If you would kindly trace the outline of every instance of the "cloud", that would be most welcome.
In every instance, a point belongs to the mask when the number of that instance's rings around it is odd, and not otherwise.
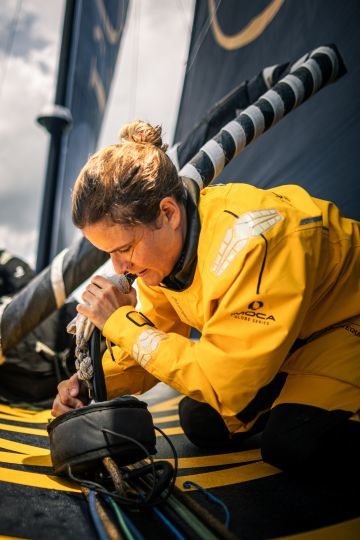
[[[0,182],[0,246],[12,251],[16,245],[17,254],[34,260],[38,225],[40,216],[49,140],[48,134],[36,125],[35,118],[46,104],[53,101],[63,18],[64,0],[29,0],[23,1],[11,59],[5,59],[4,52],[16,4],[15,0],[0,0],[0,88],[3,72],[3,66],[7,65],[5,81],[2,86],[0,108],[0,159],[2,164]],[[183,73],[186,59],[194,4],[194,0],[137,0],[129,3],[127,29],[121,45],[119,58],[100,141],[101,146],[115,142],[121,125],[135,118],[143,118],[153,123],[164,125],[164,142],[171,142],[175,125],[177,109],[181,94]]]
[[[13,59],[3,91],[2,104],[5,110],[0,119],[0,135],[2,142],[0,149],[0,157],[2,164],[2,181],[0,185],[0,192],[2,203],[4,196],[11,194],[27,195],[29,201],[35,198],[39,201],[39,190],[42,189],[48,142],[48,135],[36,125],[35,116],[49,100],[53,92],[53,74],[43,70],[41,66],[41,58],[48,53],[45,51],[31,51],[28,60],[20,57]],[[27,211],[26,205],[23,210]]]
[[[16,27],[16,34],[13,43],[11,53],[13,57],[22,57],[26,58],[31,50],[36,49],[41,49],[45,47],[49,44],[49,40],[38,34],[36,28],[38,25],[38,17],[31,13],[21,13]],[[14,21],[9,21],[6,25],[2,24],[0,28],[0,47],[3,53],[7,52],[7,47],[9,46],[9,42],[13,28]]]
[[[59,28],[59,8],[62,8],[63,1],[59,0],[45,3],[41,0],[28,0],[21,3],[20,12],[17,11],[18,1],[12,0],[1,0],[1,7],[0,30],[0,50],[3,54],[9,45],[10,39],[13,31],[16,30],[11,51],[13,57],[21,57],[26,58],[31,51],[35,49],[43,49],[48,47],[48,45],[54,42],[54,34],[58,32]]]
[[[36,125],[35,118],[47,102],[53,102],[60,35],[62,1],[46,3],[35,0],[23,2],[11,57],[0,62],[0,77],[7,76],[2,82],[0,125],[0,135],[2,143],[0,147],[1,172],[0,191],[0,248],[5,247],[9,250],[34,262],[47,156],[47,151],[49,138],[45,131]],[[5,1],[1,6],[0,41],[4,51],[4,36],[8,31],[14,12],[15,2]],[[52,18],[56,13],[55,24]],[[46,4],[52,4],[50,9]],[[6,66],[6,72],[2,69]]]
[[[6,248],[11,254],[18,256],[24,260],[33,268],[35,268],[35,256],[38,237],[38,232],[36,228],[33,228],[27,231],[17,231],[10,225],[4,225],[0,224],[0,249]]]

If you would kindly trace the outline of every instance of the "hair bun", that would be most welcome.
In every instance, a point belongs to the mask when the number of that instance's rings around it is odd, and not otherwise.
[[[119,137],[121,141],[127,141],[136,143],[151,144],[159,148],[165,152],[167,149],[168,145],[162,143],[162,130],[161,126],[153,126],[150,124],[140,120],[127,124],[125,124],[121,129],[119,133]]]

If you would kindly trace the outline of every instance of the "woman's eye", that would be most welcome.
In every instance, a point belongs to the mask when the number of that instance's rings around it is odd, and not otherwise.
[[[130,249],[130,245],[129,247],[122,249],[118,250],[118,253],[125,253],[129,251]]]

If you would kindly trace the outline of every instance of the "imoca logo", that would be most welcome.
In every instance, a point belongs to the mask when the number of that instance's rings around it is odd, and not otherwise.
[[[232,316],[239,319],[243,319],[248,320],[250,318],[261,321],[276,321],[273,315],[265,313],[259,310],[264,306],[264,303],[260,301],[253,301],[248,305],[248,309],[246,311],[236,312],[231,313]]]

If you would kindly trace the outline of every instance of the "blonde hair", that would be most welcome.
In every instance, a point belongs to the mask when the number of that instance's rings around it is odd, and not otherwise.
[[[168,146],[162,143],[161,126],[154,126],[142,121],[136,121],[123,126],[119,134],[121,143],[103,148],[90,158],[81,171],[75,183],[72,195],[72,217],[74,225],[81,228],[99,221],[105,217],[110,218],[113,222],[127,225],[146,224],[154,223],[159,214],[159,203],[165,196],[172,196],[180,203],[184,203],[186,197],[184,185],[178,176],[176,168],[165,152]]]

